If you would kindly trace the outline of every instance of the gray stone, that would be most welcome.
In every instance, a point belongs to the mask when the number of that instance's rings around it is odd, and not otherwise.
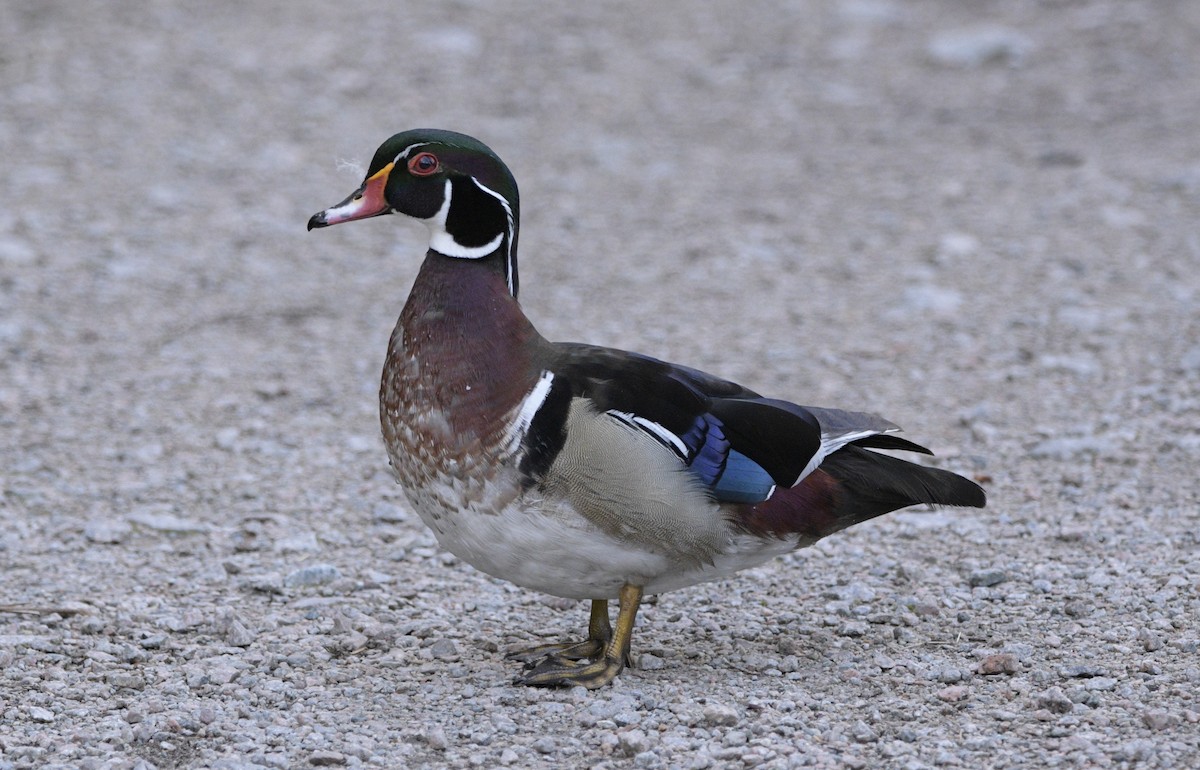
[[[1002,674],[1016,674],[1020,667],[1016,655],[1009,653],[999,653],[986,656],[980,662],[977,669],[978,674],[988,676]]]
[[[1174,727],[1180,723],[1180,718],[1162,709],[1150,709],[1142,713],[1143,722],[1152,730],[1159,731]]]
[[[129,671],[119,670],[107,673],[104,678],[105,682],[115,687],[139,690],[145,688],[146,684],[145,678],[141,673],[134,671]]]
[[[320,767],[337,766],[341,766],[347,764],[347,759],[346,755],[335,751],[325,750],[315,750],[309,756],[309,764]]]
[[[986,568],[972,571],[968,576],[968,584],[975,587],[990,587],[1005,582],[1008,578],[1005,570],[998,568]]]
[[[951,703],[960,702],[970,697],[970,691],[968,687],[961,685],[953,685],[937,691],[937,696],[940,700]]]
[[[963,680],[963,674],[958,668],[948,667],[937,672],[936,677],[936,681],[943,683],[955,683]]]
[[[1146,628],[1139,629],[1137,638],[1141,643],[1144,650],[1148,652],[1153,652],[1159,650],[1163,647],[1163,640],[1158,634]]]
[[[1070,713],[1074,707],[1073,701],[1065,695],[1061,688],[1052,686],[1037,696],[1036,701],[1039,707],[1055,714],[1063,714]]]
[[[227,623],[225,629],[225,640],[227,644],[233,647],[249,647],[254,641],[257,635],[252,631],[238,618],[231,618]]]
[[[54,713],[47,709],[39,706],[30,706],[28,709],[29,718],[36,722],[45,723],[53,723],[56,719]]]
[[[445,660],[458,659],[459,655],[456,644],[452,639],[439,639],[430,646],[429,650],[431,655],[435,658]]]
[[[1104,668],[1094,664],[1071,664],[1059,668],[1059,675],[1065,678],[1088,678],[1102,676],[1107,672]]]
[[[388,523],[402,523],[408,521],[409,517],[406,511],[401,507],[391,503],[381,502],[375,504],[372,510],[372,516],[377,521]]]
[[[294,570],[283,579],[283,584],[288,587],[308,587],[326,585],[341,577],[341,572],[336,566],[329,564],[317,564]]]
[[[440,751],[444,751],[448,749],[449,743],[444,730],[440,725],[433,725],[426,730],[423,736],[426,744],[431,748]]]
[[[706,705],[703,711],[703,719],[706,724],[717,726],[730,726],[738,724],[739,716],[737,711],[727,705],[713,702]]]
[[[855,722],[851,729],[851,734],[855,741],[862,743],[872,743],[878,741],[878,735],[870,726],[863,721],[860,720]]]
[[[643,729],[632,728],[624,731],[617,736],[618,744],[620,750],[627,757],[632,757],[645,751],[649,751],[650,745],[650,741]]]
[[[145,649],[156,650],[161,648],[166,644],[167,638],[165,634],[153,634],[143,638],[137,643]]]

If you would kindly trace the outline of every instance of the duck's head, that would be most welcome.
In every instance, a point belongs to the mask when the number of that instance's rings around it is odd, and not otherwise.
[[[465,259],[483,259],[495,256],[502,259],[512,294],[517,295],[516,249],[519,209],[517,185],[509,169],[491,149],[473,137],[445,130],[418,129],[396,134],[383,143],[375,153],[361,187],[340,203],[310,217],[308,230],[397,212],[425,223],[430,230],[430,250],[447,257]]]

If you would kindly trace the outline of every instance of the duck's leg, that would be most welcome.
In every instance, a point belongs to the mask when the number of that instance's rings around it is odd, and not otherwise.
[[[569,642],[546,644],[507,653],[506,658],[523,662],[531,666],[544,658],[558,658],[570,661],[582,660],[599,656],[612,637],[613,633],[609,618],[607,600],[600,599],[591,601],[591,605],[587,640],[579,642]]]
[[[576,662],[559,655],[552,654],[533,666],[523,675],[517,679],[516,683],[537,686],[582,686],[589,689],[595,689],[610,683],[623,669],[629,656],[631,636],[643,592],[641,587],[626,584],[619,591],[619,609],[615,631],[594,657],[591,663]],[[608,625],[606,611],[604,625]],[[593,620],[595,616],[595,602],[593,608]]]

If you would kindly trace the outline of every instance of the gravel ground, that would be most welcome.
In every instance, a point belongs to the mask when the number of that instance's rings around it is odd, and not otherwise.
[[[1200,454],[1200,4],[1190,0],[804,0],[757,3],[376,3],[4,0],[0,19],[0,565],[0,768],[515,767],[685,768],[1200,767],[1200,543],[1195,470]],[[372,150],[391,133],[424,125],[464,130],[490,143],[513,167],[523,191],[522,301],[546,336],[628,347],[707,369],[803,403],[880,411],[938,450],[940,463],[982,480],[991,495],[986,511],[911,511],[880,519],[733,579],[661,596],[639,615],[634,668],[602,692],[517,689],[504,650],[582,632],[587,608],[496,582],[440,551],[392,483],[378,435],[374,399],[385,342],[425,248],[421,228],[386,219],[308,235],[306,218],[352,191]]]

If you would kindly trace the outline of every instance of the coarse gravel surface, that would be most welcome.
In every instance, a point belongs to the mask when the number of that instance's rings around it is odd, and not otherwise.
[[[3,0],[0,20],[0,770],[202,768],[1192,768],[1200,766],[1200,7],[1194,0],[775,0],[760,3],[310,2]],[[424,125],[466,131],[495,147],[522,184],[522,303],[546,337],[627,347],[711,371],[797,402],[880,412],[989,490],[987,510],[904,511],[732,578],[657,597],[639,615],[632,668],[598,692],[515,688],[505,650],[582,633],[587,608],[496,582],[439,550],[392,482],[378,434],[375,395],[386,339],[425,249],[423,229],[394,217],[306,234],[306,218],[353,191],[374,148],[391,133]]]

